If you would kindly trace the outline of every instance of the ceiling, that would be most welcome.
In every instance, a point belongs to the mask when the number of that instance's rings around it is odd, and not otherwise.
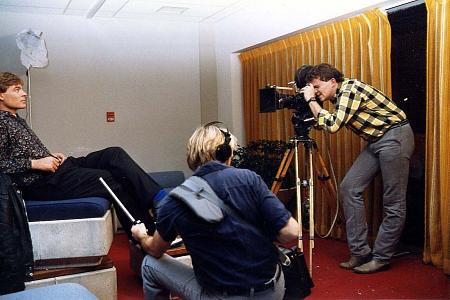
[[[267,12],[286,13],[291,15],[295,11],[308,13],[323,8],[331,8],[338,5],[347,5],[356,0],[321,0],[314,4],[308,0],[0,0],[0,12],[35,14],[51,14],[73,16],[80,16],[88,18],[138,19],[202,23],[212,23],[217,22],[244,10],[254,11],[258,8],[264,7]],[[389,6],[400,3],[410,2],[415,0],[385,0],[380,3],[389,3]],[[365,0],[369,6],[378,1],[374,0]]]
[[[171,20],[191,22],[215,22],[238,11],[247,0],[0,0],[0,12],[43,14],[71,15],[82,16],[89,18],[105,17],[108,18],[139,18],[163,20]]]

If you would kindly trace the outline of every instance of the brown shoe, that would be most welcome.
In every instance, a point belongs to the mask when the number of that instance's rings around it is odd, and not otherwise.
[[[340,263],[339,266],[342,268],[350,270],[355,268],[368,262],[371,260],[371,254],[364,256],[351,256],[349,261]]]
[[[387,270],[389,266],[389,262],[381,262],[376,260],[372,260],[353,269],[355,273],[362,274],[368,274],[377,272],[385,270]]]

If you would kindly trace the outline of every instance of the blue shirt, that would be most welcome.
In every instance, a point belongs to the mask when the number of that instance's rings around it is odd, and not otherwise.
[[[278,259],[278,255],[273,243],[278,233],[287,223],[291,215],[280,201],[268,188],[259,175],[249,170],[230,167],[216,161],[212,161],[199,168],[194,175],[202,177],[208,182],[217,195],[241,217],[261,231],[256,230],[247,224],[243,224],[227,214],[222,221],[216,224],[209,223],[199,218],[181,201],[171,197],[166,198],[158,210],[156,228],[165,241],[172,241],[179,234],[182,238],[187,249],[191,256],[195,274],[198,281],[203,287],[209,287],[219,289],[223,287],[232,287],[247,288],[263,284],[271,279],[274,275]]]

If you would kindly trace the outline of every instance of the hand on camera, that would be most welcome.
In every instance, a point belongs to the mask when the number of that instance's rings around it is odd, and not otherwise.
[[[302,90],[304,94],[304,98],[306,101],[315,96],[315,92],[314,87],[310,84],[308,83]]]

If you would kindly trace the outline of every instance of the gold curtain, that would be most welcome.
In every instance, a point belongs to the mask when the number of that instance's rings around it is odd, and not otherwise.
[[[294,134],[291,122],[292,110],[278,110],[272,113],[259,113],[259,89],[269,84],[284,86],[293,79],[295,71],[304,64],[330,63],[342,71],[346,77],[357,78],[378,88],[390,96],[391,92],[390,64],[391,30],[385,13],[379,10],[372,10],[354,17],[315,28],[240,54],[243,78],[244,124],[247,142],[263,139],[280,140],[289,140]],[[318,144],[318,151],[327,162],[328,155],[325,144],[329,144],[329,152],[338,183],[342,180],[346,172],[364,147],[365,142],[349,130],[344,129],[331,136],[317,130],[312,130],[310,135]],[[382,217],[381,182],[378,177],[365,193],[369,232],[370,237],[376,235]],[[315,207],[316,229],[319,234],[324,234],[330,227],[334,213],[330,208],[323,189],[315,188]],[[333,230],[332,237],[343,238],[342,223]],[[325,108],[330,109],[330,104],[326,103]],[[319,182],[314,185],[320,188]],[[329,163],[326,168],[330,170]]]
[[[443,268],[445,274],[450,274],[450,140],[450,107],[450,30],[450,1],[442,0],[425,0],[428,12],[427,37],[427,120],[426,145],[425,204],[425,233],[424,262]]]

